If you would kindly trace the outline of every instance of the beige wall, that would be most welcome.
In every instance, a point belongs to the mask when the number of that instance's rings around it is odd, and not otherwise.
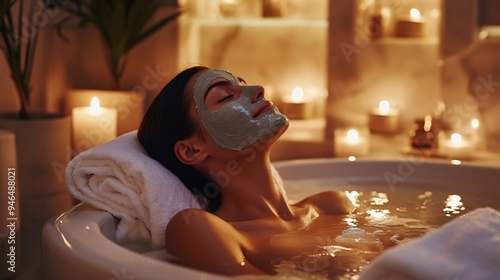
[[[108,89],[112,88],[105,60],[105,55],[98,32],[92,26],[84,27],[73,25],[62,30],[67,42],[61,39],[57,34],[54,24],[62,16],[62,12],[54,12],[54,13],[42,15],[49,20],[40,30],[32,81],[32,108],[36,111],[62,112],[65,96],[69,88],[93,88]],[[128,58],[128,64],[123,77],[121,87],[125,89],[141,86],[146,88],[149,96],[147,101],[151,99],[177,70],[177,23],[171,23],[131,51]],[[2,55],[0,59],[0,112],[13,111],[18,110],[19,105],[5,60]],[[166,7],[158,11],[157,16],[171,12],[171,8]]]

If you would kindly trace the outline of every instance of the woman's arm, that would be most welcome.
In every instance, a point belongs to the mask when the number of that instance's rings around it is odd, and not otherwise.
[[[310,196],[297,203],[297,205],[306,204],[310,204],[318,209],[318,211],[328,214],[345,214],[350,213],[356,209],[351,201],[344,192],[340,191],[325,191]]]
[[[246,260],[242,250],[242,237],[232,226],[223,220],[216,216],[203,210],[197,209],[186,209],[176,214],[169,223],[166,230],[166,249],[169,254],[177,258],[176,263],[193,268],[225,275],[260,274],[265,274]]]

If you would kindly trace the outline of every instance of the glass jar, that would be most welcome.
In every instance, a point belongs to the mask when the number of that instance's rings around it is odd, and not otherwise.
[[[433,124],[433,120],[431,116],[427,115],[422,119],[416,119],[409,133],[410,139],[410,143],[412,148],[421,149],[433,149],[437,148],[438,144],[438,139],[437,132],[438,132],[436,128]]]

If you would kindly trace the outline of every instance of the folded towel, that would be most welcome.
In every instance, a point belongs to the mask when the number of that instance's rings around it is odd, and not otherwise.
[[[450,279],[472,279],[479,280],[500,279],[500,213],[490,208],[479,208],[451,221],[440,228],[421,237],[391,248],[376,258],[361,274],[360,280],[379,279]]]
[[[137,139],[137,131],[133,131],[102,145],[93,148],[79,154],[69,162],[66,168],[66,182],[70,191],[77,199],[109,212],[119,219],[115,236],[118,242],[137,239],[150,239],[153,246],[164,246],[164,231],[171,217],[181,210],[188,208],[202,208],[195,197],[185,186],[181,181],[161,164],[149,156]]]
[[[137,131],[132,131],[102,145],[93,148],[79,154],[69,162],[66,168],[66,182],[70,191],[74,197],[99,209],[107,211],[119,219],[115,235],[116,240],[120,242],[138,239],[150,240],[153,246],[163,247],[165,242],[164,237],[164,231],[171,218],[182,209],[202,207],[196,198],[175,175],[158,162],[149,156],[137,139]],[[283,187],[282,178],[273,166],[273,175],[282,188]]]

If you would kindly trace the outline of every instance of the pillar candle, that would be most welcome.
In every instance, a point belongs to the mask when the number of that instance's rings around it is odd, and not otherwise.
[[[100,107],[98,98],[94,97],[92,99],[90,107],[77,107],[73,108],[72,113],[73,139],[73,148],[78,153],[111,140],[115,138],[117,134],[117,109]]]
[[[101,107],[113,108],[117,110],[117,135],[121,135],[128,132],[138,129],[143,117],[145,109],[145,102],[146,96],[145,92],[138,90],[133,90],[129,91],[123,90],[118,91],[110,90],[71,89],[68,93],[65,106],[68,113],[71,113],[72,109],[76,107],[88,106],[88,105],[93,97],[98,97]]]

